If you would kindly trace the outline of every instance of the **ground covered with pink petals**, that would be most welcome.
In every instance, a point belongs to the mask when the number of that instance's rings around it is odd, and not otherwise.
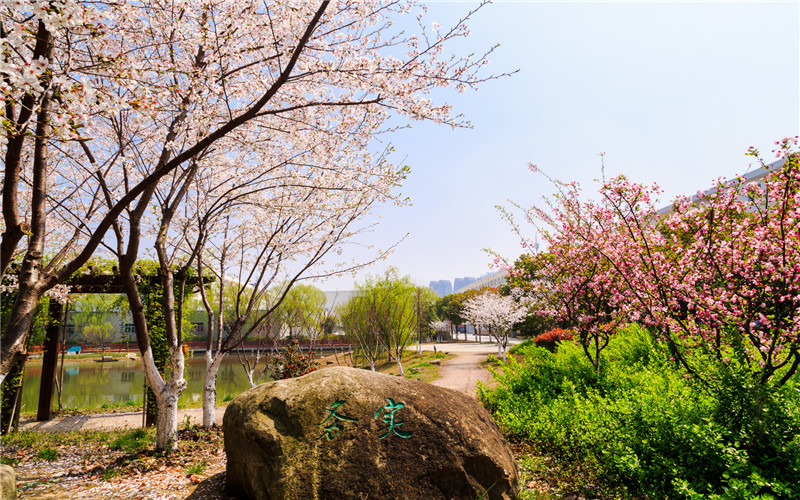
[[[85,500],[116,499],[235,499],[224,491],[224,474],[226,463],[221,430],[190,427],[179,431],[177,450],[167,454],[155,452],[149,433],[141,438],[131,432],[112,432],[68,433],[35,439],[32,433],[21,433],[10,439],[4,439],[2,451],[3,462],[13,466],[17,475],[18,494],[20,499],[61,499],[72,498]]]

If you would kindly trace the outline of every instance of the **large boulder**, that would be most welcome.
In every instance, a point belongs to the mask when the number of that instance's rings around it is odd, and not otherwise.
[[[16,479],[16,475],[14,469],[7,465],[0,465],[0,500],[16,500],[17,496]]]
[[[337,367],[320,370],[302,377],[263,384],[240,395],[226,409],[223,424],[227,462],[227,487],[254,500],[337,498],[401,499],[512,499],[517,492],[518,472],[511,450],[487,411],[474,400],[461,393],[419,382],[357,369]]]

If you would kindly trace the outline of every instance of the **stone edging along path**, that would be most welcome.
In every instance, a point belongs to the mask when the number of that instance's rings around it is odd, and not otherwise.
[[[431,383],[437,386],[464,392],[471,397],[476,398],[476,387],[479,380],[485,383],[491,380],[491,374],[481,364],[489,354],[496,354],[497,350],[496,345],[487,343],[459,342],[461,343],[448,343],[428,344],[421,346],[425,350],[433,350],[435,344],[437,350],[456,355],[455,357],[442,363],[439,370],[439,377]],[[50,432],[65,432],[83,430],[96,430],[131,429],[141,427],[142,419],[142,412],[130,412],[126,413],[117,413],[82,415],[63,417],[44,422],[38,422],[33,419],[20,420],[20,429]],[[178,421],[181,426],[188,416],[190,425],[198,425],[202,423],[202,408],[180,409],[178,413]],[[221,425],[225,410],[225,406],[216,408],[215,423]],[[416,350],[416,345],[408,348]]]

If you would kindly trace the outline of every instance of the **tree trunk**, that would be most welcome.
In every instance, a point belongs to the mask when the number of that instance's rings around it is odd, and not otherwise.
[[[396,362],[401,376],[404,376],[404,371],[401,362],[401,355],[398,354],[396,357]]]
[[[43,359],[37,413],[37,421],[49,421],[52,417],[52,402],[53,388],[56,382],[56,372],[58,364],[59,339],[61,331],[62,311],[62,304],[51,298],[48,307],[48,320],[46,328],[45,348]],[[60,389],[59,391],[59,401],[60,399]]]
[[[255,365],[253,368],[249,370],[245,370],[248,380],[249,386],[252,390],[256,385],[253,379],[253,375],[255,370]]]
[[[6,384],[2,388],[0,392],[0,434],[4,435],[17,429],[19,417],[21,395],[23,387],[25,358],[23,356],[20,361],[11,370]]]
[[[25,344],[38,300],[43,293],[35,286],[27,286],[20,281],[19,289],[8,320],[2,333],[2,342],[0,342],[0,386],[2,386],[8,374],[18,363],[22,361],[27,353]]]
[[[163,391],[157,395],[158,404],[157,409],[156,432],[156,449],[170,451],[174,450],[177,443],[177,405],[179,396],[181,391],[174,389],[170,384],[166,384]]]
[[[165,382],[158,371],[153,356],[152,350],[148,347],[142,357],[144,370],[149,384],[156,396],[157,400],[156,445],[158,450],[172,451],[176,446],[178,398],[188,384],[183,377],[184,360],[180,347],[175,350],[171,348],[170,356],[172,373],[169,381]]]
[[[215,422],[216,398],[216,380],[220,364],[224,355],[219,350],[213,358],[208,349],[205,356],[206,362],[206,370],[203,391],[203,411],[202,424],[204,428],[212,428]],[[247,374],[252,388],[253,386],[252,371]]]
[[[50,130],[49,120],[50,90],[44,93],[39,104],[34,138],[32,182],[29,186],[31,199],[29,218],[31,224],[25,223],[29,234],[28,243],[18,277],[18,292],[0,343],[0,388],[12,369],[26,360],[26,341],[36,305],[47,288],[42,274],[42,259],[45,251],[48,150]],[[6,149],[5,167],[12,169],[5,172],[3,200],[3,220],[6,225],[0,247],[0,275],[4,274],[17,245],[27,231],[22,231],[22,226],[16,206],[7,204],[17,202],[17,182],[20,170],[20,153],[25,139],[11,135],[11,139],[19,142],[10,150]],[[33,54],[36,59],[42,58],[49,62],[52,60],[52,35],[44,22],[40,20],[37,27],[36,43]],[[34,104],[27,96],[22,99],[25,107],[18,118],[27,120],[34,111]],[[50,85],[50,74],[46,73],[39,82],[46,88]]]

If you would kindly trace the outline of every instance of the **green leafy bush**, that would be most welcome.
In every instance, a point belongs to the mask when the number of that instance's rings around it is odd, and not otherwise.
[[[319,363],[314,360],[314,354],[312,350],[304,354],[300,348],[297,340],[292,339],[287,347],[286,351],[276,354],[269,362],[271,366],[271,371],[275,380],[298,377],[312,372],[319,368]]]
[[[203,461],[192,465],[187,467],[185,471],[187,475],[193,475],[191,474],[198,475],[203,474],[207,468],[207,463]]]
[[[747,378],[719,367],[715,373],[716,387],[707,387],[677,370],[666,349],[644,329],[633,326],[624,330],[609,343],[598,374],[577,346],[563,342],[556,353],[530,344],[517,350],[526,360],[504,364],[496,389],[480,388],[481,399],[510,438],[530,443],[534,449],[562,461],[586,465],[600,471],[600,479],[610,485],[620,485],[635,496],[686,498],[799,498],[800,494],[800,393],[795,383],[768,392],[749,382]]]
[[[532,339],[529,339],[525,340],[521,343],[511,346],[509,350],[509,353],[514,354],[518,353],[522,350],[526,349],[530,346],[532,346],[534,341]]]

